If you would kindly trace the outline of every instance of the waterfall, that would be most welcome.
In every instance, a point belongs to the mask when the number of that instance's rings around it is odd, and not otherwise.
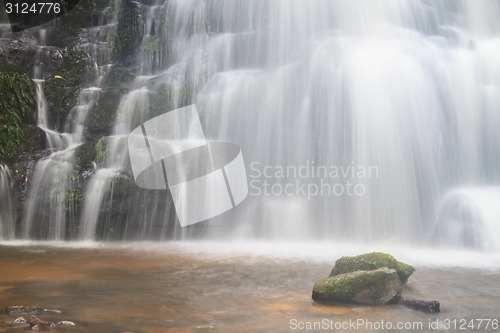
[[[455,2],[418,0],[401,2],[387,0],[317,1],[284,0],[270,1],[199,1],[171,0],[142,7],[143,39],[137,59],[137,78],[121,101],[114,133],[107,144],[114,145],[135,126],[155,115],[153,103],[163,96],[161,113],[195,102],[208,139],[235,141],[241,146],[252,185],[250,196],[244,204],[223,216],[204,223],[209,237],[251,237],[277,239],[348,239],[371,241],[385,239],[423,243],[432,239],[442,199],[455,187],[497,185],[500,179],[500,63],[500,44],[498,20],[500,5],[497,1]],[[296,173],[276,174],[277,170],[349,170],[346,176],[300,177]],[[121,149],[111,149],[111,161],[103,168],[127,170],[127,149]],[[328,196],[309,191],[324,188],[325,180],[331,186]],[[96,209],[100,205],[89,191],[85,200]],[[110,191],[108,181],[93,184],[101,191]],[[288,185],[295,191],[291,196],[277,190]],[[97,216],[93,213],[90,221],[82,220],[95,228]],[[348,196],[349,183],[359,192]],[[265,180],[273,191],[265,193]],[[264,170],[274,172],[271,177],[264,176]],[[116,173],[108,172],[108,177],[116,177]],[[94,176],[102,179],[103,171]],[[189,235],[190,229],[179,234]]]
[[[445,197],[441,206],[438,218],[438,224],[433,235],[434,240],[438,245],[458,248],[466,248],[479,249],[485,251],[494,251],[500,248],[500,204],[500,187],[483,186],[485,187],[466,187],[450,191]]]
[[[126,167],[128,160],[126,139],[128,134],[132,129],[131,122],[136,112],[148,109],[148,96],[149,92],[141,83],[145,80],[138,78],[135,83],[137,89],[133,89],[128,94],[124,96],[118,107],[120,113],[117,117],[113,130],[113,135],[107,138],[104,143],[98,143],[106,146],[106,155],[103,164],[104,167],[100,169],[94,174],[87,187],[84,210],[82,217],[83,224],[79,236],[82,239],[95,239],[100,210],[103,201],[110,189],[111,183],[114,178],[117,178]]]
[[[77,170],[75,170],[75,150],[84,143],[84,131],[88,113],[95,105],[100,94],[102,81],[109,71],[112,53],[112,46],[111,42],[117,27],[117,14],[120,9],[119,2],[111,0],[109,5],[103,13],[110,17],[101,17],[99,25],[88,28],[86,32],[94,43],[90,45],[87,62],[93,66],[94,72],[82,83],[77,99],[78,103],[70,111],[62,133],[50,127],[47,106],[43,89],[44,80],[35,78],[38,119],[38,125],[46,134],[48,148],[52,153],[39,161],[36,166],[28,199],[25,207],[24,238],[31,238],[57,240],[63,240],[77,233],[76,212],[76,207],[81,199],[81,194],[76,186],[77,180]],[[39,35],[42,43],[47,37],[47,32],[43,32]],[[41,72],[40,67],[35,67],[35,76]]]
[[[13,209],[13,205],[11,195],[11,177],[9,168],[5,166],[0,164],[0,240],[8,240],[14,238],[14,229],[15,217]]]
[[[135,3],[140,41],[128,72],[134,76],[117,102],[113,127],[98,141],[96,167],[81,196],[82,211],[73,213],[74,150],[85,142],[85,117],[99,99],[102,81],[112,64],[110,41],[115,37],[119,0],[111,3],[107,13],[99,14],[100,19],[112,12],[111,23],[87,29],[94,41],[89,58],[100,71],[80,87],[79,105],[75,106],[63,132],[57,131],[48,121],[43,79],[37,77],[38,124],[47,134],[51,154],[38,162],[26,208],[24,236],[32,238],[129,239],[154,239],[203,237],[221,239],[244,238],[296,240],[346,240],[369,242],[381,240],[421,244],[443,241],[454,246],[499,251],[499,241],[493,237],[499,222],[487,212],[497,203],[497,195],[476,194],[500,185],[500,24],[500,3],[495,0],[460,1],[324,0],[154,0]],[[240,145],[249,177],[249,196],[241,205],[218,217],[191,227],[180,228],[175,220],[175,210],[166,192],[142,190],[133,186],[126,139],[131,130],[155,116],[191,104],[196,104],[208,140],[232,141]],[[471,222],[482,226],[472,239],[462,236],[469,226],[456,222],[454,209],[467,206],[480,211]],[[79,219],[79,231],[67,231]],[[40,34],[40,40],[48,40],[49,29]],[[470,195],[455,194],[474,188]]]
[[[83,142],[83,133],[86,116],[97,100],[100,91],[99,87],[89,87],[81,90],[79,95],[80,105],[75,106],[71,111],[70,118],[70,123],[66,125],[68,132],[60,133],[50,130],[46,131],[47,137],[60,137],[62,140],[48,140],[48,144],[55,141],[58,145],[49,148],[55,150],[51,155],[43,158],[37,163],[31,186],[30,196],[26,204],[26,211],[24,236],[28,238],[33,237],[47,239],[64,240],[67,236],[67,226],[71,224],[73,217],[71,213],[74,209],[75,201],[79,200],[79,194],[75,188],[76,177],[74,167],[74,157],[75,151]],[[37,106],[44,105],[39,100]],[[39,115],[39,120],[44,118]],[[67,213],[69,207],[69,218]]]
[[[37,126],[43,130],[46,135],[47,147],[50,149],[55,149],[59,150],[64,148],[64,144],[63,140],[64,136],[54,130],[51,130],[49,124],[48,109],[46,97],[44,92],[43,85],[45,81],[41,79],[34,79],[36,96],[37,108]]]
[[[154,21],[154,17],[160,17],[162,7],[158,4],[143,8],[141,16],[144,23],[143,28],[143,35],[140,47],[141,51],[140,66],[136,78],[130,85],[129,92],[123,96],[117,108],[117,114],[111,136],[101,139],[100,144],[105,146],[106,156],[100,168],[92,177],[87,187],[84,208],[82,216],[82,225],[79,235],[79,239],[96,239],[99,219],[108,221],[114,218],[109,210],[102,215],[101,208],[104,200],[112,201],[109,194],[113,180],[121,176],[129,168],[129,161],[127,143],[127,136],[138,123],[145,121],[150,113],[150,94],[156,94],[154,90],[149,89],[148,84],[155,78],[150,74],[155,64],[156,50],[162,47],[158,45],[159,39],[152,35],[155,24],[160,24],[158,18]],[[143,195],[140,193],[133,196],[138,200],[131,200],[136,207],[126,207],[128,215],[124,224],[126,229],[129,222],[137,224],[140,220],[139,235],[133,235],[128,237],[156,238],[157,230],[151,227],[158,218],[158,206],[155,202],[152,207],[144,203],[148,201],[158,201],[157,194],[153,194],[153,198],[147,194]],[[163,221],[159,237],[164,237],[168,217],[159,215]],[[146,211],[149,207],[153,212]]]

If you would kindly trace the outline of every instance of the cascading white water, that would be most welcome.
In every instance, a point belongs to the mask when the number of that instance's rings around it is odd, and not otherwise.
[[[90,40],[95,41],[95,44],[90,45],[89,56],[85,61],[93,65],[95,71],[82,86],[77,99],[79,104],[72,108],[65,124],[64,132],[60,133],[52,129],[48,121],[47,106],[43,90],[43,80],[35,80],[38,115],[38,126],[46,132],[48,148],[54,152],[40,161],[36,165],[28,200],[26,204],[26,212],[24,228],[24,237],[58,240],[66,239],[68,235],[67,226],[73,226],[74,208],[79,200],[80,194],[74,190],[75,174],[75,151],[84,141],[83,137],[87,115],[91,109],[95,106],[101,90],[100,86],[103,79],[109,71],[112,54],[112,41],[117,28],[117,19],[120,6],[119,1],[113,0],[104,12],[99,25],[86,29]],[[46,33],[42,33],[40,39],[46,38]],[[41,71],[35,67],[35,74]]]
[[[68,132],[60,133],[50,130],[46,131],[47,137],[52,138],[47,143],[57,143],[51,147],[55,152],[39,161],[36,166],[32,182],[29,198],[27,202],[24,233],[25,237],[36,237],[48,239],[62,240],[66,238],[67,214],[67,208],[72,208],[76,199],[72,187],[75,180],[74,169],[74,158],[75,150],[83,143],[82,138],[85,121],[88,112],[94,105],[101,89],[93,86],[81,90],[79,95],[80,105],[74,107],[69,118],[71,123],[67,127]],[[43,104],[38,101],[39,106]],[[43,119],[43,116],[38,118]]]
[[[439,212],[438,221],[434,235],[434,240],[438,245],[459,248],[472,248],[487,251],[494,251],[500,248],[500,187],[485,187],[470,188],[466,187],[450,191],[444,198]]]
[[[467,2],[419,1],[396,2],[384,0],[328,1],[173,1],[144,8],[145,35],[139,59],[142,74],[155,74],[142,80],[121,102],[131,106],[129,111],[120,113],[130,122],[114,135],[126,135],[149,110],[147,97],[167,87],[171,93],[168,109],[179,107],[189,99],[197,104],[207,136],[212,139],[232,140],[241,145],[251,181],[257,179],[246,204],[216,221],[224,221],[225,228],[215,228],[215,236],[240,234],[247,237],[292,238],[326,238],[345,237],[372,240],[382,237],[423,242],[431,234],[440,200],[450,187],[490,184],[500,180],[500,115],[500,59],[500,40],[496,18],[500,11],[500,4],[496,1]],[[375,168],[376,173],[366,178],[353,173],[332,180],[336,183],[362,184],[363,195],[315,195],[307,199],[299,189],[292,198],[280,193],[263,194],[263,168],[300,167]],[[277,188],[295,183],[297,175],[281,177],[275,173],[267,180]],[[126,168],[126,149],[114,149],[112,167]],[[309,176],[297,180],[306,185],[321,185],[321,179]],[[115,129],[121,126],[124,120],[118,120]]]
[[[142,7],[143,38],[138,57],[137,77],[120,103],[112,136],[106,139],[110,156],[88,185],[80,236],[87,239],[95,237],[102,201],[116,175],[127,170],[127,150],[122,138],[137,125],[153,116],[151,101],[165,95],[163,112],[196,102],[207,138],[234,141],[241,146],[252,186],[246,202],[227,214],[204,223],[211,237],[250,237],[280,239],[317,239],[390,240],[423,242],[431,238],[440,203],[447,192],[456,187],[498,184],[500,177],[500,46],[499,26],[500,2],[493,0],[463,1],[321,0],[258,0],[232,1],[169,0]],[[154,215],[136,201],[137,223],[147,226]],[[323,181],[345,191],[320,195],[312,190],[321,188]],[[337,176],[311,175],[317,169],[340,170]],[[347,194],[348,184],[359,185],[354,195]],[[153,238],[152,232],[144,231],[143,238]],[[293,172],[301,169],[309,172],[304,176]],[[190,234],[184,229],[179,235]],[[284,193],[286,187],[293,195]]]
[[[95,239],[98,220],[100,216],[100,210],[105,196],[110,189],[111,181],[120,175],[120,172],[124,170],[128,160],[126,140],[128,134],[132,130],[131,123],[136,112],[148,108],[148,97],[149,91],[142,85],[144,78],[138,78],[135,83],[138,89],[134,89],[123,98],[118,107],[119,113],[113,129],[113,135],[107,139],[105,143],[100,143],[106,145],[108,154],[104,163],[104,168],[99,169],[94,175],[87,186],[84,209],[82,216],[83,223],[79,235],[79,239]]]
[[[64,149],[65,143],[63,142],[64,136],[54,130],[51,130],[50,128],[48,116],[48,109],[47,102],[43,88],[44,80],[40,79],[33,79],[36,88],[37,116],[37,126],[43,130],[46,135],[47,147],[50,149],[55,149],[57,150]]]
[[[8,240],[14,238],[14,234],[15,226],[14,228],[15,218],[11,195],[11,182],[10,184],[11,177],[9,168],[5,166],[0,164],[0,240]]]
[[[117,176],[117,170],[111,169],[100,169],[95,174],[90,181],[87,187],[87,193],[92,193],[92,195],[87,195],[86,198],[82,215],[82,220],[85,221],[79,231],[79,238],[83,240],[91,240],[95,239],[97,222],[99,218],[104,197],[110,185],[112,179]]]
[[[98,220],[101,216],[101,209],[106,196],[110,190],[112,180],[117,178],[126,168],[128,162],[127,145],[127,136],[132,129],[131,124],[133,120],[141,110],[148,109],[148,96],[149,92],[143,84],[147,78],[139,77],[132,84],[136,89],[132,88],[131,92],[125,95],[118,106],[118,115],[113,128],[113,135],[100,141],[105,141],[98,144],[106,146],[106,156],[104,161],[101,161],[103,165],[92,177],[87,186],[83,213],[82,214],[82,226],[79,233],[79,238],[84,240],[95,239]]]

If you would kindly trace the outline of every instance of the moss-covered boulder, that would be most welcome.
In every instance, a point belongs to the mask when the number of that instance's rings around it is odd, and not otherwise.
[[[312,299],[316,301],[340,302],[342,303],[349,302],[373,305],[381,305],[389,302],[400,294],[402,288],[402,284],[395,270],[385,267],[374,270],[368,271],[357,271],[333,276],[316,282],[313,289]]]
[[[394,257],[388,254],[377,252],[371,252],[373,253],[364,254],[352,257],[343,257],[337,260],[334,267],[331,272],[330,277],[335,276],[340,274],[358,271],[367,271],[374,270],[385,267],[395,270],[402,283],[406,283],[408,279],[415,270],[415,268],[410,265],[397,261]]]

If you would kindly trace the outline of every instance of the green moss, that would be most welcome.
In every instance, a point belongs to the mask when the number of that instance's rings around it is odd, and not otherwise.
[[[327,290],[333,295],[335,295],[335,299],[347,301],[355,297],[355,291],[353,287],[352,289],[351,282],[353,280],[338,278],[340,277],[334,277],[336,278],[322,280],[318,282],[318,286]],[[358,281],[353,281],[358,285],[361,283]]]
[[[109,151],[107,147],[103,142],[102,137],[97,143],[95,147],[96,155],[96,161],[97,165],[101,166],[105,166],[107,164],[107,160],[109,156]]]
[[[401,288],[401,283],[395,270],[384,267],[370,271],[358,271],[332,276],[326,279],[316,282],[313,291],[313,299],[318,300],[327,300],[341,302],[354,302],[371,303],[375,304],[379,302],[385,303],[400,292]]]
[[[68,204],[80,202],[83,200],[83,197],[81,192],[79,188],[75,187],[71,187],[66,194],[66,204]]]
[[[150,56],[153,56],[158,53],[159,49],[159,36],[153,36],[146,45],[144,45],[141,49],[141,53],[146,54]]]
[[[23,127],[23,123],[29,122],[33,117],[35,97],[33,84],[27,73],[14,66],[2,66],[0,69],[4,69],[5,71],[0,72],[0,114],[2,117],[0,119],[0,160],[8,160],[13,158],[19,153],[24,151],[24,141],[25,135]]]
[[[409,277],[416,270],[411,266],[398,261],[391,255],[378,252],[374,252],[372,253],[364,254],[353,257],[343,257],[337,260],[334,267],[331,272],[330,276],[334,276],[345,273],[363,270],[366,271],[374,270],[383,267],[385,267],[396,270],[401,281],[405,283]]]

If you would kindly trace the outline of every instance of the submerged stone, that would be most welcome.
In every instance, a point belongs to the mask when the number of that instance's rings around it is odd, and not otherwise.
[[[397,261],[394,257],[388,254],[377,252],[371,252],[373,253],[364,254],[352,257],[343,257],[337,260],[334,267],[331,272],[330,277],[345,273],[360,271],[369,271],[378,269],[384,267],[395,270],[402,283],[406,283],[408,279],[415,270],[415,268],[410,265]]]
[[[45,321],[33,315],[31,315],[30,318],[30,326],[32,330],[50,329],[51,328],[55,327],[55,325],[54,323]]]
[[[396,270],[383,267],[378,269],[369,271],[356,271],[333,276],[316,282],[313,289],[312,299],[316,301],[341,302],[351,302],[372,305],[379,305],[386,304],[401,293],[402,285]]]
[[[440,312],[440,303],[437,301],[428,301],[412,299],[407,298],[403,297],[398,297],[392,301],[390,302],[392,303],[406,306],[414,309],[420,311],[428,313],[436,313]]]

